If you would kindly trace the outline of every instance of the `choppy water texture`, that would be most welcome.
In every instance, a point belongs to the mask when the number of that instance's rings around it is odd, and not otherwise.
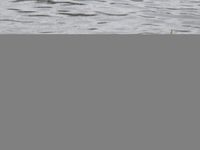
[[[39,34],[43,33],[58,34],[169,34],[172,29],[174,34],[200,34],[200,0],[0,0],[0,34]]]

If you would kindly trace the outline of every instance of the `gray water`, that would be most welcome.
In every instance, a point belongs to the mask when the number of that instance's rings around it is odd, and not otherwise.
[[[173,34],[200,34],[200,0],[0,0],[0,34],[42,34],[46,33],[53,34],[170,34],[171,30],[173,30]]]

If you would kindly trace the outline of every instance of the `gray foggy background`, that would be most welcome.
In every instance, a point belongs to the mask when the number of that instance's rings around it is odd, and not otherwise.
[[[183,43],[184,49],[181,50],[172,45],[174,38],[163,44],[161,48],[155,45],[160,42],[159,37],[155,40],[143,41],[145,44],[139,43],[137,39],[131,38],[124,41],[122,37],[115,38],[109,37],[72,37],[67,39],[61,36],[59,41],[55,35],[46,40],[45,36],[32,36],[32,40],[15,36],[11,43],[4,44],[7,48],[0,51],[0,150],[190,150],[199,150],[199,93],[200,86],[199,73],[199,52],[198,47],[191,49],[187,42]],[[129,48],[125,45],[131,45]]]

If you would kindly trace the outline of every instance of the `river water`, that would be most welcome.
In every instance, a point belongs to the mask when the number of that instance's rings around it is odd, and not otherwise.
[[[52,34],[170,34],[171,30],[173,30],[173,34],[200,34],[200,0],[0,0],[0,34]]]

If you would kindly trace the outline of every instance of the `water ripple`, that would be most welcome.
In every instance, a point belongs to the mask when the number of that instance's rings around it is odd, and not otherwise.
[[[90,14],[76,13],[77,14],[73,13],[58,13],[58,14],[72,16],[80,16],[87,17],[92,16],[96,16],[96,14]]]
[[[162,0],[5,0],[7,1],[2,0],[0,3],[1,7],[0,22],[0,33],[11,33],[22,34],[26,33],[33,34],[37,33],[46,34],[113,34],[169,34],[172,29],[174,30],[173,34],[200,34],[200,1],[194,0],[170,0],[166,1]]]

